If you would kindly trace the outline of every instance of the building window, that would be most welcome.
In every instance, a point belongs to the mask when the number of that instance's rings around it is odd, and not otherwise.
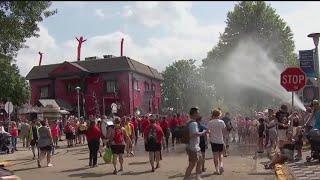
[[[82,91],[82,87],[81,86],[77,84],[67,83],[66,86],[66,91],[68,95],[73,93],[77,91],[75,89],[78,85],[81,89]]]
[[[113,80],[108,80],[107,82],[106,80],[106,85],[105,90],[107,93],[116,92],[118,90],[117,81]]]
[[[149,85],[146,81],[145,83],[145,91],[149,91],[150,89]]]
[[[155,91],[155,84],[152,84],[151,89],[153,91]]]
[[[49,97],[49,86],[43,86],[45,87],[41,87],[40,90],[40,98],[45,98]]]
[[[134,90],[140,90],[138,85],[138,81],[136,80],[134,80]]]

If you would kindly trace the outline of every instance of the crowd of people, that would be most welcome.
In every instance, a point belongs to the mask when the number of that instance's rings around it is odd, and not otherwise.
[[[257,113],[251,117],[246,117],[240,114],[235,114],[233,118],[229,112],[223,112],[219,107],[212,110],[209,118],[202,118],[200,111],[197,107],[190,108],[189,115],[184,114],[164,115],[156,115],[148,114],[144,116],[128,116],[120,118],[111,114],[99,118],[90,116],[88,120],[71,116],[64,122],[60,119],[56,121],[41,120],[41,121],[33,120],[30,125],[24,120],[17,125],[15,122],[11,123],[10,132],[12,139],[13,151],[17,150],[16,146],[18,136],[21,140],[24,148],[32,149],[33,159],[36,159],[36,149],[38,167],[41,167],[42,160],[46,157],[48,167],[52,166],[51,160],[51,156],[55,154],[55,150],[61,140],[64,133],[69,148],[78,144],[85,144],[86,140],[89,150],[89,167],[97,167],[98,152],[102,157],[102,152],[107,148],[111,149],[112,155],[112,162],[114,169],[114,175],[124,170],[124,156],[131,157],[135,157],[135,149],[139,138],[143,139],[145,150],[148,154],[152,173],[159,168],[163,150],[169,152],[170,143],[173,149],[175,149],[176,144],[186,144],[186,152],[188,156],[188,166],[185,173],[185,179],[189,178],[195,166],[196,168],[196,180],[201,179],[201,174],[206,171],[205,165],[206,151],[210,145],[213,156],[213,160],[215,169],[215,174],[219,175],[224,172],[223,157],[229,156],[229,142],[236,142],[249,145],[256,144],[257,148],[257,153],[263,153],[266,151],[273,155],[270,163],[266,164],[264,168],[269,169],[273,168],[276,163],[282,163],[289,160],[301,160],[302,156],[302,146],[307,143],[305,136],[311,129],[320,129],[320,107],[319,102],[315,100],[309,108],[308,106],[306,111],[293,111],[289,112],[289,108],[285,105],[281,105],[280,110],[270,108],[266,111]],[[3,131],[3,126],[0,130]]]

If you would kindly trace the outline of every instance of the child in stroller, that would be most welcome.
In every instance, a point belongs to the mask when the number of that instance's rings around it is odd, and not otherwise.
[[[317,158],[320,162],[320,130],[318,129],[313,129],[307,134],[307,138],[311,146],[311,156],[307,156],[306,158],[307,162],[311,162],[311,160],[316,160]]]
[[[8,133],[4,131],[0,131],[0,152],[9,154],[11,149],[11,152],[13,152],[13,149],[11,141],[11,135]]]

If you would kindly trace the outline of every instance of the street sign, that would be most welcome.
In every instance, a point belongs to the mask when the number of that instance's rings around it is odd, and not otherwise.
[[[8,101],[7,103],[6,101],[5,107],[5,111],[9,114],[11,114],[13,111],[13,106],[12,102]]]
[[[117,104],[113,103],[111,105],[112,113],[117,113]]]
[[[304,87],[307,81],[305,73],[299,68],[295,67],[290,67],[281,73],[281,84],[288,92],[292,92],[297,91]]]
[[[304,71],[308,78],[309,77],[316,77],[315,70],[315,61],[314,50],[301,50],[303,51],[299,51],[300,68]]]

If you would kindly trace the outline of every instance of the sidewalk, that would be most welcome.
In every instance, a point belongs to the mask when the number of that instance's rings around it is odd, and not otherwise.
[[[280,166],[278,167],[283,170],[279,170],[293,177],[293,179],[298,180],[320,180],[320,164],[318,160],[310,162],[311,163],[306,162],[306,156],[310,155],[310,151],[308,149],[307,151],[303,151],[303,157],[301,161],[295,162],[285,163],[281,168]],[[277,173],[278,177],[280,176]]]

